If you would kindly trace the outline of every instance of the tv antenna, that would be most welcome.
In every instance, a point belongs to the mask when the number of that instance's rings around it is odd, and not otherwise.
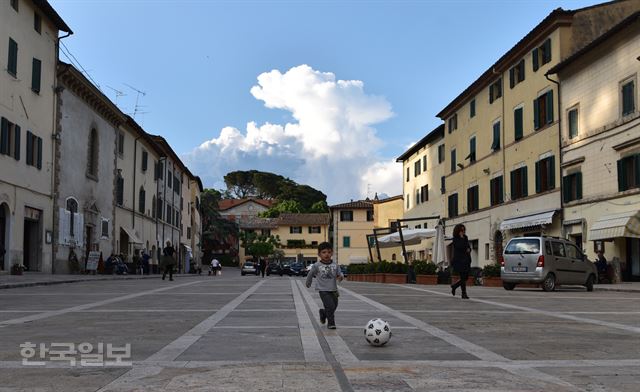
[[[114,91],[116,95],[115,99],[115,103],[117,107],[118,101],[117,103],[119,97],[125,96],[128,94],[123,93],[123,92],[112,87],[107,85],[106,87]]]
[[[143,107],[142,105],[139,105],[139,101],[140,95],[145,96],[146,96],[146,92],[140,90],[132,86],[125,83],[124,84],[124,85],[135,91],[137,93],[136,98],[134,109],[132,116],[135,120],[136,114],[144,114],[148,112],[141,112],[139,109]]]

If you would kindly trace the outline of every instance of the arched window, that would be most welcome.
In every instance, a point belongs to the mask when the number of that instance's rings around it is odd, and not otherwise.
[[[153,195],[152,200],[152,209],[151,207],[152,218],[156,218],[157,208],[157,204],[156,197],[157,196]]]
[[[139,212],[143,214],[145,213],[145,205],[146,193],[143,187],[141,187],[139,191]]]
[[[117,177],[116,192],[116,203],[121,206],[123,205],[124,187],[124,180],[119,170]]]
[[[87,174],[94,177],[97,177],[98,171],[98,161],[99,157],[98,140],[97,130],[94,128],[92,128],[89,135],[88,157],[87,162]]]
[[[74,236],[75,235],[74,230],[75,219],[75,215],[78,211],[78,201],[71,197],[66,199],[66,208],[68,212],[69,210],[69,232],[70,236]]]

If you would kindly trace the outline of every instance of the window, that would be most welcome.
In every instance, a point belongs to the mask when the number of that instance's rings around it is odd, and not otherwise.
[[[622,103],[622,115],[625,116],[631,114],[635,112],[635,85],[633,80],[629,80],[631,81],[624,82],[621,87]]]
[[[344,210],[346,211],[340,211],[340,221],[353,221],[353,211],[349,210]]]
[[[577,136],[578,134],[578,109],[577,107],[569,110],[567,114],[568,126],[569,134],[569,138],[573,138]]]
[[[444,194],[446,192],[445,181],[445,176],[441,176],[441,184],[440,191],[441,189],[441,194]]]
[[[349,248],[350,246],[350,236],[343,236],[343,247],[345,248]]]
[[[164,206],[163,201],[162,199],[158,199],[157,203],[156,214],[158,219],[163,219]]]
[[[35,168],[42,169],[42,151],[43,153],[42,144],[42,139],[29,131],[27,131],[27,157],[26,161],[27,165],[37,167]]]
[[[17,12],[19,11],[19,0],[10,0],[11,7]]]
[[[457,121],[457,113],[451,117],[449,118],[448,125],[448,132],[450,133],[455,130],[456,130],[458,126]]]
[[[172,224],[173,215],[173,211],[169,203],[167,203],[166,214],[166,222],[170,224]]]
[[[511,199],[516,200],[528,196],[527,174],[527,170],[526,166],[525,166],[511,172]]]
[[[476,113],[476,100],[474,99],[470,101],[470,118],[471,118],[475,117]]]
[[[451,160],[450,169],[452,173],[456,171],[456,149],[452,149],[450,153],[451,155]]]
[[[290,233],[293,234],[301,234],[302,232],[302,227],[300,226],[291,226],[290,229]]]
[[[121,157],[124,153],[124,147],[125,137],[124,133],[120,132],[118,135],[118,152]]]
[[[553,255],[563,257],[567,256],[566,255],[564,245],[564,244],[557,242],[553,241],[552,244]]]
[[[532,63],[534,72],[538,70],[541,66],[551,61],[551,39],[546,39],[542,46],[535,48],[532,52]]]
[[[534,129],[539,129],[553,122],[553,92],[551,90],[537,98],[533,103],[534,109]]]
[[[366,218],[368,222],[373,221],[374,219],[374,211],[372,210],[367,210],[366,213]]]
[[[574,245],[570,244],[566,244],[565,247],[567,257],[574,259],[582,259],[582,252]]]
[[[0,144],[0,154],[8,155],[9,156],[14,157],[15,160],[20,160],[20,148],[21,128],[17,125],[10,122],[6,118],[2,117],[1,119]]]
[[[176,194],[180,194],[181,188],[181,183],[179,179],[175,176],[174,177],[174,190]]]
[[[181,220],[181,216],[179,211],[175,210],[175,217],[174,226],[178,226],[182,227]]]
[[[410,196],[408,193],[406,196],[406,209],[410,209]]]
[[[422,157],[422,171],[425,172],[427,171],[427,157],[426,155]]]
[[[42,22],[40,14],[38,12],[34,12],[34,30],[40,34],[41,34]]]
[[[308,229],[309,234],[320,234],[321,232],[321,227],[319,226],[309,226]]]
[[[421,224],[418,224],[413,228],[417,229],[421,229],[422,228]]]
[[[445,146],[446,145],[442,144],[438,146],[438,163],[442,163],[445,159]]]
[[[619,191],[625,191],[631,189],[640,187],[640,154],[637,154],[628,156],[617,161]]]
[[[116,187],[116,203],[121,206],[123,205],[124,185],[124,180],[121,174],[119,173],[118,172]]]
[[[517,84],[525,80],[525,72],[524,59],[522,59],[517,65],[513,67],[509,70],[510,80],[510,88],[514,88]]]
[[[148,153],[147,151],[143,151],[142,154],[142,159],[141,163],[142,167],[141,166],[142,171],[146,171],[148,166]]]
[[[500,121],[498,121],[493,124],[493,139],[492,143],[491,148],[492,151],[496,151],[500,149],[501,145],[500,144]]]
[[[18,45],[13,39],[9,38],[8,54],[7,71],[10,74],[15,77],[17,76],[17,59]]]
[[[153,195],[152,198],[151,214],[154,219],[156,218],[157,212],[157,200],[155,195]]]
[[[415,200],[416,206],[418,203],[419,205],[421,200],[420,189],[417,189],[416,192],[416,196]]]
[[[479,189],[478,185],[476,185],[472,187],[467,189],[467,211],[469,212],[473,212],[478,210],[479,208]]]
[[[187,230],[187,239],[191,239],[191,227],[188,227]]]
[[[77,218],[78,208],[78,203],[75,199],[71,198],[68,198],[66,202],[66,208],[69,213],[70,222],[69,227],[69,236],[74,237],[76,233],[74,233],[75,225],[75,219]]]
[[[421,174],[421,163],[419,159],[418,161],[414,162],[414,177],[416,177]]]
[[[164,167],[163,162],[157,162],[155,168],[155,179],[163,179],[164,171]]]
[[[146,193],[143,187],[141,187],[139,191],[139,209],[138,209],[141,214],[144,214],[145,212],[145,201]]]
[[[420,196],[421,194],[421,202],[427,202],[429,198],[428,191],[428,185],[425,185],[421,187]]]
[[[168,188],[172,188],[172,185],[173,175],[169,169],[167,172],[167,184]]]
[[[536,172],[536,193],[539,193],[554,189],[555,187],[555,173],[554,156],[552,156],[547,158],[539,160],[536,164],[535,168]]]
[[[410,180],[410,169],[408,166],[406,169],[406,182],[409,182]]]
[[[502,80],[501,78],[489,86],[489,100],[490,104],[492,103],[499,98],[502,97]]]
[[[104,239],[108,239],[109,237],[109,220],[104,218],[102,218],[101,221],[101,238]]]
[[[563,201],[566,203],[576,200],[582,199],[582,172],[576,172],[563,177]]]
[[[448,197],[448,214],[450,218],[452,218],[458,216],[458,194],[456,193],[457,194],[453,194]]]
[[[261,235],[266,236],[270,236],[271,234],[271,230],[269,229],[261,229]]]
[[[89,144],[87,152],[87,176],[91,177],[95,179],[97,177],[99,157],[98,156],[99,151],[98,146],[98,139],[97,130],[94,128],[92,128],[89,134]]]
[[[524,108],[520,107],[514,110],[514,139],[517,141],[521,139],[522,139],[523,135],[523,109]]]
[[[470,163],[474,163],[476,160],[476,138],[475,136],[471,138],[470,139],[469,144],[469,148],[470,152],[468,157],[470,161]]]
[[[503,203],[504,199],[503,197],[504,191],[504,178],[501,174],[501,176],[491,179],[490,184],[490,200],[491,206],[497,205]]]
[[[31,87],[32,91],[39,94],[40,93],[41,85],[41,60],[34,58],[33,57],[32,64],[32,85]]]

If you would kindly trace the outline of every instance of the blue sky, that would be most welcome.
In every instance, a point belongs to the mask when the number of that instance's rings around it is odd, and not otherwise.
[[[124,112],[133,113],[137,94],[127,84],[147,93],[139,98],[138,122],[150,133],[162,134],[207,187],[223,188],[222,176],[229,171],[255,169],[271,171],[323,190],[332,204],[379,193],[400,194],[402,185],[401,167],[392,161],[441,122],[435,115],[555,8],[574,9],[592,5],[598,1],[354,1],[237,1],[49,0],[53,6],[75,33],[62,41],[67,49],[100,87]],[[113,88],[127,94],[118,98]],[[70,62],[64,53],[60,59]]]

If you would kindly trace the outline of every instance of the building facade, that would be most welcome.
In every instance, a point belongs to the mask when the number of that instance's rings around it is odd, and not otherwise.
[[[0,178],[0,254],[0,269],[9,270],[12,265],[22,265],[29,271],[53,272],[53,245],[54,213],[53,174],[55,162],[54,149],[56,96],[54,92],[57,88],[56,69],[58,58],[57,48],[60,31],[72,34],[71,30],[47,2],[35,2],[28,0],[4,1],[0,5],[0,52],[3,56],[0,77],[0,164],[2,171]]]
[[[329,242],[329,233],[330,215],[327,213],[282,213],[276,220],[277,224],[276,228],[271,230],[271,234],[279,237],[285,259],[291,261],[304,261],[306,263],[314,262],[317,260],[318,248],[319,243],[325,242]]]
[[[373,201],[374,229],[389,229],[397,225],[397,221],[404,218],[404,199],[402,195],[395,196],[380,200],[376,196]],[[369,240],[370,250],[369,261],[379,261],[383,260],[392,261],[396,261],[401,260],[401,250],[399,247],[389,248],[380,248],[375,246],[375,240]],[[382,230],[380,235],[384,235],[390,232],[386,230]]]
[[[616,259],[620,261],[622,280],[640,280],[640,113],[638,109],[638,74],[640,70],[640,13],[636,12],[595,41],[551,70],[561,83],[560,91],[562,122],[561,128],[564,235],[574,240],[592,260],[597,249],[602,249],[609,260]]]
[[[334,260],[341,264],[361,263],[366,262],[369,258],[369,248],[366,236],[372,233],[374,227],[373,204],[369,199],[362,201],[355,201],[330,206],[333,235],[334,256]]]

